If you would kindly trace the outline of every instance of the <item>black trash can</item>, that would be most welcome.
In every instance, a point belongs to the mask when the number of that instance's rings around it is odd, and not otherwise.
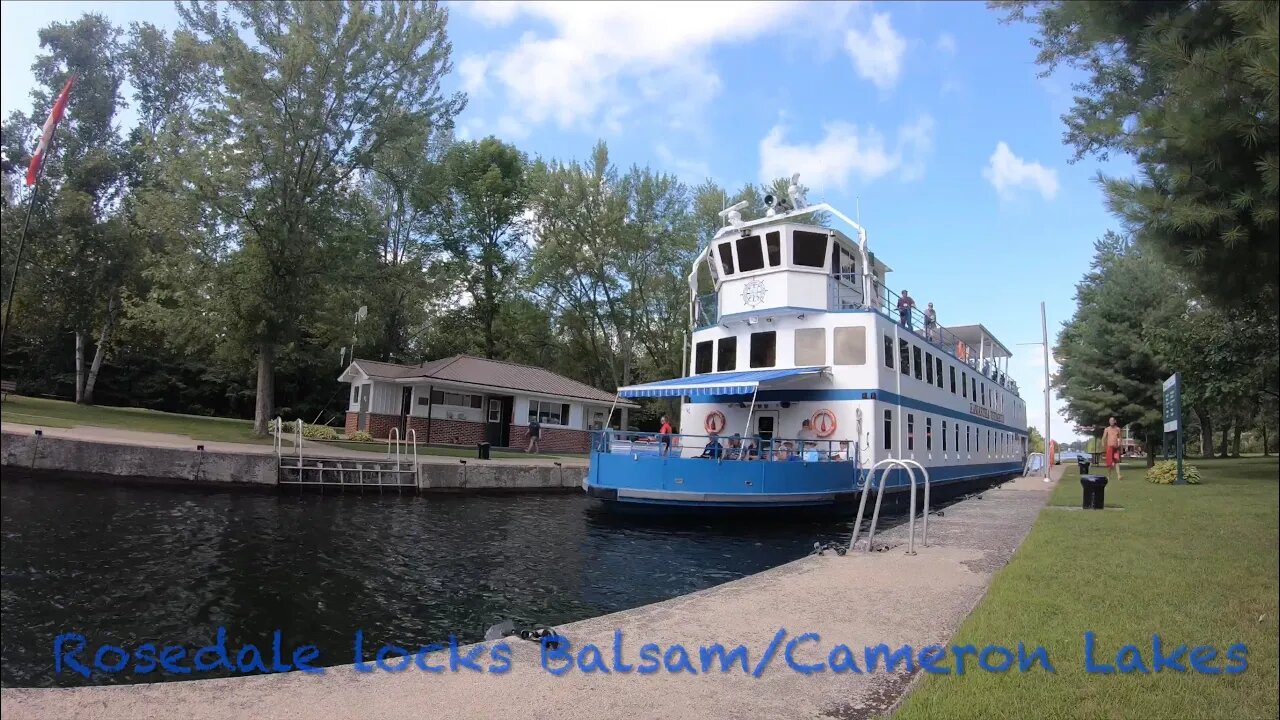
[[[1108,481],[1105,475],[1088,474],[1081,476],[1081,484],[1083,488],[1083,496],[1082,509],[1104,509],[1104,489]]]
[[[1089,473],[1091,463],[1089,457],[1084,455],[1079,455],[1076,457],[1079,470],[1079,474],[1083,477]]]
[[[477,459],[486,460],[490,460],[490,443],[487,442],[477,443]]]

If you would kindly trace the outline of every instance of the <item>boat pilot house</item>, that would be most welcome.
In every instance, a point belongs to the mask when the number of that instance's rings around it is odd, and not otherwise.
[[[414,365],[404,365],[357,359],[338,378],[351,385],[346,422],[347,434],[362,430],[378,438],[387,438],[394,427],[403,439],[412,428],[418,442],[450,444],[490,443],[495,446],[522,448],[528,445],[530,423],[536,418],[540,428],[540,445],[545,451],[588,452],[591,431],[604,428],[612,406],[635,408],[636,404],[541,368],[462,355]]]

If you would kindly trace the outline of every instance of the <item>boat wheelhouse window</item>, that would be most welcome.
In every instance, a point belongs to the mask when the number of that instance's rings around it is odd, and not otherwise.
[[[934,363],[932,353],[925,351],[925,365],[927,382],[932,385],[934,382]]]
[[[736,357],[737,351],[736,346],[737,336],[732,336],[719,339],[717,351],[717,372],[731,371],[736,369]]]
[[[770,267],[776,267],[781,265],[781,231],[774,231],[766,234],[765,238],[768,257],[768,263]]]
[[[700,374],[711,373],[713,370],[712,364],[713,360],[713,341],[709,340],[696,343],[694,374]]]
[[[826,328],[807,328],[805,329],[797,329],[794,334],[794,365],[799,366],[817,366],[826,364],[826,349],[825,344]]]
[[[776,363],[776,331],[765,331],[751,334],[750,351],[750,368],[763,368],[774,367]]]
[[[797,230],[792,233],[792,244],[793,254],[792,263],[797,266],[821,268],[826,264],[826,251],[828,234]]]
[[[967,390],[968,386],[967,372],[961,371],[961,391],[962,397],[968,399],[968,394]]]
[[[764,268],[764,257],[759,236],[753,235],[736,240],[737,263],[739,272],[759,270]]]
[[[932,417],[926,417],[926,450],[931,451],[932,449]]]
[[[914,375],[915,379],[920,380],[922,379],[922,362],[921,349],[917,346],[913,345],[914,367]]]
[[[884,435],[883,446],[886,451],[892,449],[892,410],[884,410]]]
[[[718,250],[724,275],[727,276],[734,274],[734,268],[732,246],[732,242],[723,242],[718,245]]]
[[[941,435],[942,439],[942,449],[945,453],[947,450],[947,435],[948,429],[946,420],[942,420],[942,431]]]
[[[862,326],[854,326],[852,327],[836,327],[833,331],[833,361],[835,365],[864,365],[866,361],[866,328]],[[886,356],[886,360],[892,368],[892,356],[890,351]]]
[[[903,375],[910,375],[910,353],[909,346],[906,340],[899,339],[900,370]]]
[[[884,347],[884,363],[887,368],[894,369],[894,357],[893,340],[891,336],[887,334],[883,335]]]
[[[940,389],[944,389],[943,374],[943,363],[940,356],[935,358],[936,378],[936,386]]]
[[[914,415],[908,412],[907,417],[907,450],[914,450]]]

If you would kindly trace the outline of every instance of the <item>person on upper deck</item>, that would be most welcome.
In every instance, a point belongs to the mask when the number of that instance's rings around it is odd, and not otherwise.
[[[937,340],[937,324],[936,313],[932,302],[927,304],[927,308],[924,313],[924,327],[926,335],[926,339],[931,342]]]
[[[900,317],[900,324],[907,329],[913,329],[911,313],[915,306],[914,299],[909,296],[908,291],[904,289],[901,294],[896,306]]]

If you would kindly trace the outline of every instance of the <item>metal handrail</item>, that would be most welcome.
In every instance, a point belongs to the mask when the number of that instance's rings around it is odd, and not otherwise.
[[[922,546],[927,547],[927,523],[929,503],[929,489],[930,483],[927,470],[918,462],[908,459],[886,458],[877,462],[868,470],[867,481],[864,483],[854,527],[848,550],[853,551],[860,533],[861,523],[865,513],[866,499],[877,468],[886,465],[886,470],[881,473],[876,491],[877,497],[868,534],[867,552],[871,551],[880,512],[889,466],[899,466],[907,472],[910,480],[909,488],[910,492],[909,539],[908,555],[915,555],[914,544],[916,485],[916,477],[915,472],[908,463],[921,469],[924,475],[925,493],[924,509],[925,513],[922,541]]]
[[[282,453],[283,418],[278,416],[272,421],[273,429],[273,434],[274,438],[273,443],[278,462],[280,460]]]
[[[405,442],[412,447],[413,462],[416,469],[418,465],[418,455],[415,429],[411,428],[407,430]]]
[[[392,450],[394,445],[395,456],[394,456],[397,463],[399,463],[400,453],[400,441],[398,428],[394,427],[390,429],[388,436],[388,446],[387,455],[388,459],[392,458]]]
[[[298,457],[299,467],[301,467],[303,463],[303,450],[304,424],[302,418],[295,418],[295,424],[296,441],[298,452]]]
[[[928,547],[927,540],[928,520],[930,505],[930,477],[927,468],[914,459],[902,459],[901,462],[913,465],[920,469],[923,477],[924,487],[923,510],[922,547]],[[914,475],[913,477],[910,523],[909,531],[912,539],[909,545],[909,554],[913,554],[915,506],[914,501]]]
[[[732,436],[717,435],[716,439],[721,442],[721,454],[714,459],[721,461],[752,460],[746,451],[751,445],[755,446],[756,460],[774,461],[786,442],[797,446],[802,442],[810,447],[804,450],[788,449],[788,455],[795,454],[801,462],[814,462],[805,458],[805,453],[816,450],[819,454],[818,462],[855,462],[858,440],[831,438],[808,440],[775,436],[768,438],[758,436],[740,437],[743,444],[738,450],[737,457],[727,457],[733,449],[727,445]],[[592,452],[612,453],[615,447],[625,447],[628,454],[638,457],[636,451],[638,447],[647,450],[658,447],[662,433],[642,431],[621,431],[611,429],[593,432]],[[683,449],[704,447],[710,439],[711,435],[703,435],[670,433],[671,453],[677,455]],[[831,460],[831,455],[842,455],[842,460]]]

